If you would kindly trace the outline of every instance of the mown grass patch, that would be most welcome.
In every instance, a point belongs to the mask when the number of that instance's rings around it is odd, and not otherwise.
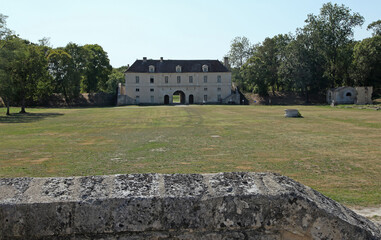
[[[4,116],[5,108],[0,108],[0,177],[36,176],[35,177],[155,172],[162,173],[205,173],[233,171],[269,171],[283,174],[314,188],[345,204],[366,206],[381,204],[381,112],[367,109],[333,108],[326,106],[191,106],[163,106],[66,109],[28,109],[30,113],[26,115],[14,114],[9,117]],[[298,108],[304,118],[284,118],[284,108]]]

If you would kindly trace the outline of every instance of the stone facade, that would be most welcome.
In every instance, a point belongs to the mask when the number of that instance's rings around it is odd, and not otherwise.
[[[308,239],[339,239],[374,240],[381,239],[381,227],[312,189],[283,176],[270,173],[241,173],[195,174],[135,174],[104,176],[54,178],[22,178],[0,179],[0,239],[108,239],[228,239],[295,240]]]
[[[148,60],[144,57],[143,60],[137,60],[125,73],[125,86],[120,89],[118,96],[118,105],[133,104],[173,104],[173,95],[180,95],[180,103],[185,104],[222,103],[232,101],[236,101],[236,97],[232,96],[231,72],[221,63],[217,60]]]
[[[356,104],[362,105],[371,104],[372,104],[372,97],[373,87],[356,87],[357,95]]]

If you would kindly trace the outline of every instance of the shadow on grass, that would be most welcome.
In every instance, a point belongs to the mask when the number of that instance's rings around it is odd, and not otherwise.
[[[12,114],[8,116],[0,116],[0,124],[3,123],[25,123],[34,122],[42,120],[46,118],[52,118],[64,115],[65,114],[59,113],[27,113],[23,114],[17,113],[16,114]]]

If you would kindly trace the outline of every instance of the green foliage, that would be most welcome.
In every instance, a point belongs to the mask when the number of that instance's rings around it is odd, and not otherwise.
[[[354,50],[353,70],[352,75],[356,85],[361,86],[373,86],[376,90],[381,89],[381,36],[373,36],[375,37],[365,39],[355,45]]]
[[[21,112],[25,112],[25,108],[26,100],[33,100],[35,101],[44,97],[45,96],[50,94],[51,90],[43,87],[46,86],[50,86],[51,77],[49,77],[47,59],[43,48],[39,46],[30,43],[24,40],[24,45],[21,49],[21,58],[15,65],[14,75],[15,77],[16,94],[21,105]]]
[[[367,30],[373,30],[373,36],[381,36],[381,20],[377,20],[379,21],[375,21],[370,24],[367,26]]]
[[[245,62],[250,58],[252,51],[252,46],[248,38],[244,37],[237,37],[232,40],[230,50],[227,56],[228,56],[233,67],[239,68],[242,67]]]
[[[53,77],[53,82],[55,87],[55,91],[63,94],[65,98],[66,103],[69,104],[71,100],[78,97],[79,93],[79,80],[73,59],[70,54],[65,51],[61,49],[54,49],[56,50],[51,50],[48,56],[49,62],[49,69],[50,73]]]
[[[7,115],[9,115],[9,107],[11,103],[15,98],[17,89],[15,83],[15,67],[18,61],[20,61],[22,57],[22,53],[21,49],[23,44],[20,39],[12,36],[8,36],[7,39],[1,40],[0,63],[0,96],[6,104],[7,108]]]
[[[123,66],[119,68],[113,68],[111,73],[108,77],[108,81],[106,83],[107,88],[106,91],[107,93],[111,93],[116,94],[117,92],[117,88],[119,83],[124,83],[125,81],[125,76],[124,72],[127,70],[127,66]]]
[[[345,75],[348,71],[350,64],[344,62],[348,56],[347,49],[348,51],[347,45],[352,43],[353,40],[354,28],[363,24],[364,18],[358,13],[352,13],[350,9],[342,5],[328,3],[323,5],[320,11],[320,15],[316,16],[312,14],[308,15],[306,22],[307,24],[303,29],[303,31],[309,34],[317,54],[321,55],[324,59],[325,62],[324,67],[324,74],[329,82],[328,85],[331,87],[340,86],[344,84],[343,79],[345,79]]]
[[[266,80],[266,67],[265,62],[260,59],[259,57],[253,56],[242,66],[241,70],[244,81],[244,82],[251,83],[250,85],[254,93],[258,93],[261,96],[267,96],[268,94],[268,90]]]
[[[39,44],[35,44],[15,36],[12,31],[6,27],[6,17],[0,13],[0,95],[8,107],[11,104],[21,105],[21,112],[25,113],[25,106],[27,102],[42,103],[53,93],[60,93],[64,95],[67,104],[79,96],[81,88],[83,92],[115,91],[115,85],[122,80],[121,73],[117,71],[110,82],[108,79],[112,69],[106,52],[98,44],[81,46],[70,42],[65,48],[60,48],[52,49],[49,45],[49,39],[45,38],[39,39]]]
[[[81,92],[89,92],[107,91],[107,86],[106,84],[108,80],[108,76],[111,74],[112,70],[107,54],[102,47],[96,44],[91,44],[93,45],[88,44],[83,47],[86,53],[86,65],[84,69],[84,73],[83,78],[81,84]]]
[[[378,75],[377,71],[368,72],[375,67],[365,66],[364,60],[359,60],[367,57],[365,55],[373,56],[378,55],[380,50],[374,46],[372,52],[358,49],[354,51],[356,43],[353,38],[354,28],[363,24],[364,18],[359,14],[342,5],[327,3],[322,6],[319,15],[309,14],[304,27],[297,30],[295,36],[290,34],[279,35],[266,39],[261,43],[251,47],[249,40],[238,37],[233,40],[229,54],[235,68],[232,69],[232,79],[243,91],[253,91],[265,96],[270,88],[273,92],[280,90],[298,92],[305,96],[308,103],[310,93],[324,94],[328,88],[336,87],[345,85],[350,86],[357,84],[365,84],[363,79],[368,79],[366,85],[378,87],[377,79]],[[368,29],[373,29],[376,33],[381,25],[380,20],[369,25]],[[368,65],[377,66],[379,60],[370,60]],[[358,70],[353,71],[354,67]]]

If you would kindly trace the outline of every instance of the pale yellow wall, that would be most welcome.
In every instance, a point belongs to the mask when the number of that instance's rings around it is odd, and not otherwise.
[[[172,96],[175,91],[179,90],[184,92],[186,96],[186,103],[188,103],[189,95],[193,94],[195,103],[203,103],[204,94],[208,96],[208,102],[218,102],[217,95],[220,94],[222,99],[230,95],[231,93],[231,72],[223,72],[219,73],[211,72],[203,73],[205,72],[189,73],[133,73],[129,72],[125,74],[126,82],[126,93],[129,97],[134,98],[138,95],[140,98],[140,103],[151,103],[151,96],[154,96],[154,103],[159,104],[164,104],[164,95],[169,95],[171,103],[172,101]],[[221,75],[221,83],[217,83],[217,76]],[[181,76],[181,83],[177,83],[177,76]],[[189,76],[193,76],[193,83],[189,83]],[[154,77],[154,83],[150,84],[150,77]],[[139,83],[136,85],[136,76],[139,76]],[[208,77],[207,83],[204,83],[204,76]],[[168,76],[168,83],[165,83],[165,76]],[[136,92],[135,88],[139,88],[139,92]],[[154,92],[150,92],[150,89],[154,89]],[[207,87],[207,91],[203,90]],[[221,91],[217,90],[221,87]]]

